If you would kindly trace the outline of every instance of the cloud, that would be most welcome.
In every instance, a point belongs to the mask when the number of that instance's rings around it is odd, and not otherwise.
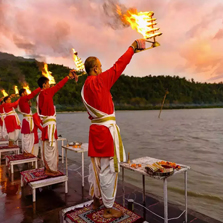
[[[215,34],[214,39],[222,39],[223,37],[223,29],[219,29],[217,33]]]
[[[0,0],[0,51],[16,54],[15,55],[39,58],[44,58],[49,63],[58,63],[73,67],[71,48],[75,48],[78,52],[83,61],[89,56],[96,56],[102,61],[103,69],[109,68],[128,47],[135,39],[143,37],[129,27],[117,26],[111,28],[111,21],[113,14],[109,16],[105,13],[103,5],[101,0],[47,0],[23,0],[21,5],[21,0],[16,0],[6,1]],[[135,7],[139,11],[154,11],[157,22],[163,35],[156,40],[162,45],[157,48],[136,54],[133,59],[124,72],[125,74],[137,76],[154,75],[177,75],[188,78],[193,78],[197,81],[211,81],[216,77],[221,79],[222,71],[221,66],[223,55],[223,42],[222,44],[223,30],[222,17],[223,5],[220,0],[179,0],[175,1],[167,0],[127,0],[114,1],[108,0],[102,2],[121,3],[125,9]]]

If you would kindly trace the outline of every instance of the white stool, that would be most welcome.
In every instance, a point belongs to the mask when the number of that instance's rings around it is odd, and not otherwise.
[[[9,152],[16,152],[14,153],[19,154],[20,152],[20,148],[18,147],[11,148],[9,147],[4,148],[4,146],[0,146],[0,166],[1,164],[1,157],[2,153]]]
[[[11,181],[14,181],[13,175],[14,173],[14,165],[25,164],[25,163],[29,163],[31,162],[33,166],[33,163],[35,163],[35,169],[37,169],[37,157],[30,158],[18,160],[11,160],[10,162],[8,156],[6,156],[6,167],[7,165],[10,170],[12,179],[11,177]]]
[[[33,198],[33,202],[36,202],[36,189],[39,188],[43,187],[60,183],[65,183],[65,193],[68,193],[68,178],[65,174],[64,176],[53,177],[45,179],[32,182],[30,182],[27,184],[31,187],[32,191]],[[23,176],[22,174],[21,177],[21,187],[23,187],[23,186],[26,181]]]

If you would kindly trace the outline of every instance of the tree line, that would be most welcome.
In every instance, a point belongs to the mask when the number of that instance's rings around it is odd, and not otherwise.
[[[176,76],[154,76],[150,75],[143,77],[128,76],[123,74],[111,89],[111,93],[113,98],[116,109],[156,109],[160,108],[164,96],[167,90],[168,92],[165,102],[164,108],[185,108],[208,107],[223,107],[223,83],[203,83],[195,82],[193,79],[189,80]],[[19,89],[22,88],[23,83],[27,82],[32,90],[38,87],[37,82],[38,78],[43,74],[39,71],[36,60],[12,60],[0,59],[0,88],[5,89],[8,94],[14,93],[14,85],[17,85]],[[58,111],[66,111],[85,110],[81,98],[80,92],[85,80],[88,76],[81,76],[77,84],[73,81],[69,81],[54,97],[54,101]],[[69,68],[62,65],[50,64],[47,66],[52,73],[57,83],[69,73]]]

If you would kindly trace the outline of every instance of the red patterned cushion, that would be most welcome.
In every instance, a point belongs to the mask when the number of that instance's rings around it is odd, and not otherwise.
[[[23,155],[25,154],[13,154],[15,155],[6,156],[6,159],[8,159],[8,166],[11,161],[22,160],[31,158],[35,158],[37,157],[33,155],[28,157],[26,156]]]
[[[114,203],[114,204],[113,208],[116,209],[123,211],[124,214],[125,215],[119,218],[109,218],[107,219],[103,217],[103,213],[105,208],[106,207],[102,206],[97,210],[93,210],[92,207],[92,205],[85,207],[77,209],[72,210],[66,213],[65,216],[65,217],[70,219],[72,223],[83,223],[87,222],[96,223],[102,223],[100,222],[107,223],[128,223],[133,222],[138,223],[142,223],[144,220],[138,215],[122,206],[120,204]]]
[[[40,168],[38,169],[27,170],[22,172],[21,171],[21,175],[22,175],[24,179],[27,183],[36,181],[48,178],[56,177],[60,176],[64,176],[64,174],[60,171],[58,172],[60,173],[54,176],[51,176],[45,175],[44,168]]]

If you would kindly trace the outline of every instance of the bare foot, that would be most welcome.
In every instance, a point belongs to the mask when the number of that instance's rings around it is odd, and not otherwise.
[[[93,210],[97,210],[102,204],[102,203],[99,198],[94,197],[93,199],[94,199],[93,203],[92,204],[92,208]]]
[[[13,141],[9,141],[8,147],[9,146],[10,147],[14,147],[15,146]]]
[[[105,218],[119,218],[123,216],[124,214],[122,211],[113,209],[112,208],[109,208],[105,209],[103,216]]]
[[[25,153],[24,151],[23,155],[26,157],[33,157],[33,154],[31,153]]]
[[[44,173],[45,171],[45,175],[50,176],[55,176],[59,174],[59,171],[55,172],[52,172],[46,169],[45,169]]]

